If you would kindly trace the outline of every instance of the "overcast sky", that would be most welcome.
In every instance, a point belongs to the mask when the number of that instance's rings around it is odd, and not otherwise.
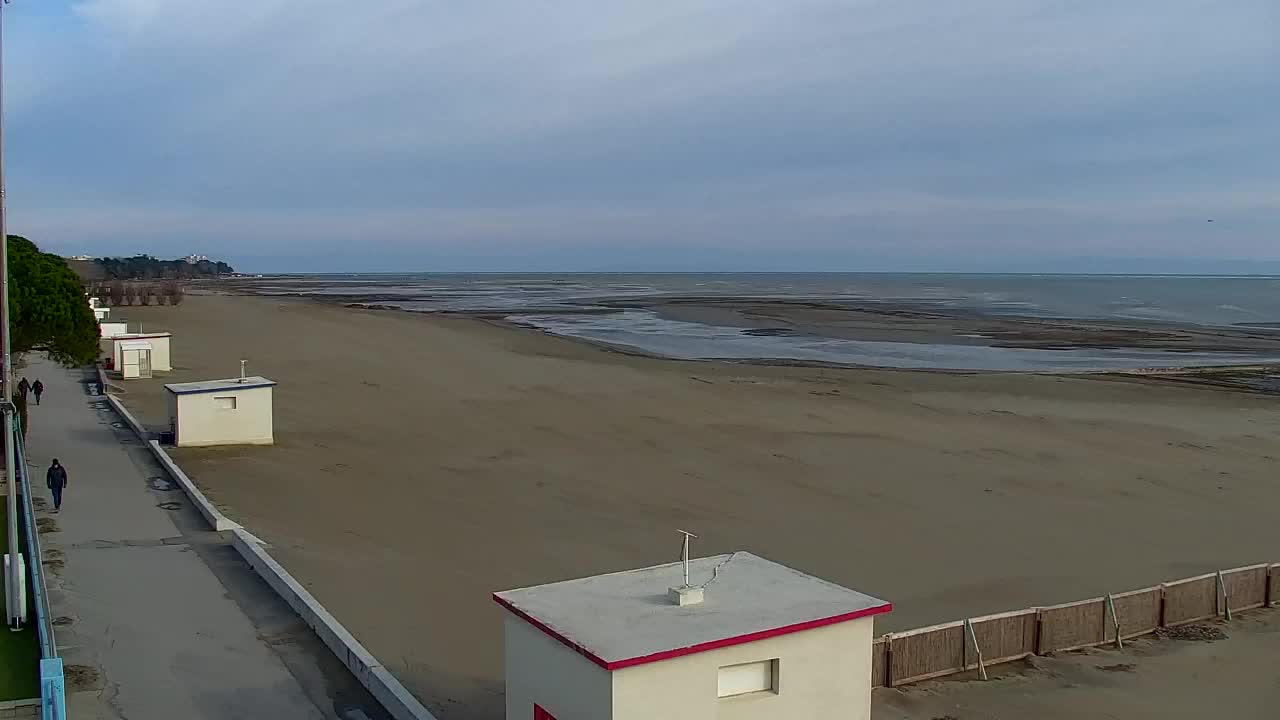
[[[1280,270],[1280,4],[1273,0],[772,0],[346,0],[16,0],[5,8],[9,228],[61,254],[208,253],[246,270],[978,270],[1203,271]]]

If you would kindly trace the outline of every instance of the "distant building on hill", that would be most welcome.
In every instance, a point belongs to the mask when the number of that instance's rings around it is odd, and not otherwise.
[[[195,265],[204,262],[208,262],[209,260],[208,256],[204,255],[198,255],[192,254],[182,258],[183,261],[191,265]]]

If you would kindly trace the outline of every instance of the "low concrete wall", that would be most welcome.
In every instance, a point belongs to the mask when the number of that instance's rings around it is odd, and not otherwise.
[[[106,398],[116,412],[122,419],[139,438],[145,442],[150,439],[150,434],[141,424],[116,397],[105,391],[106,386],[104,383],[104,392],[102,396]]]
[[[104,389],[103,396],[122,419],[149,449],[170,476],[181,488],[191,502],[215,531],[224,531],[243,527],[226,517],[208,499],[172,459],[156,440],[151,440],[148,432],[116,397],[106,391],[105,377],[99,367],[99,377]]]
[[[233,546],[245,560],[297,613],[368,690],[397,720],[436,720],[434,716],[420,703],[299,583],[242,529],[236,529],[231,532]]]
[[[147,443],[153,454],[171,477],[177,482],[187,496],[200,513],[216,531],[222,531],[238,529],[242,527],[239,523],[231,520],[221,513],[180,468],[160,445],[158,441],[150,440]]]

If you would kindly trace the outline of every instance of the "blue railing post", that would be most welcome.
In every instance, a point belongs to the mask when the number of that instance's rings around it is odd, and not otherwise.
[[[42,709],[42,720],[65,720],[66,716],[65,697],[65,685],[63,663],[62,658],[43,658],[40,663],[40,674]]]

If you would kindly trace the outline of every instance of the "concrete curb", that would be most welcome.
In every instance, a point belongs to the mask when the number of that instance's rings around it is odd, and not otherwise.
[[[159,444],[156,440],[146,441],[153,454],[170,475],[182,488],[184,492],[209,524],[217,531],[235,530],[243,528],[240,524],[231,520],[221,513],[196,486]]]
[[[396,720],[438,720],[299,583],[260,546],[251,535],[239,527],[231,531],[232,545],[250,566],[286,601],[336,656]]]

